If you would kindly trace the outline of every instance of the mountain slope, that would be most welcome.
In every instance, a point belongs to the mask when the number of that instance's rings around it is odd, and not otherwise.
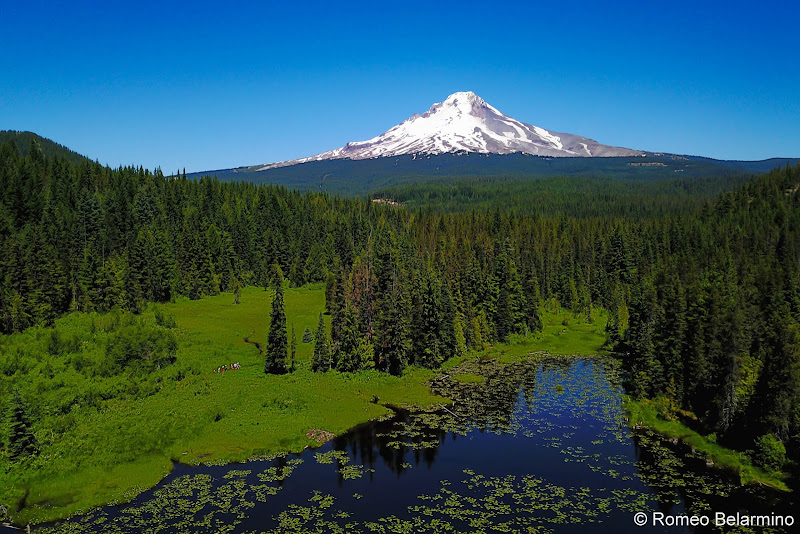
[[[450,153],[434,155],[407,155],[357,160],[341,159],[317,161],[256,171],[256,166],[217,170],[188,174],[189,178],[197,179],[210,174],[224,181],[247,181],[255,183],[282,185],[293,189],[322,191],[350,196],[365,195],[387,187],[417,183],[479,179],[484,181],[507,180],[533,180],[551,177],[575,176],[640,181],[662,180],[674,178],[699,179],[714,177],[746,176],[765,168],[784,167],[788,161],[794,164],[796,160],[778,159],[753,162],[732,162],[681,156],[650,156],[606,158],[556,158],[533,156],[518,153],[502,155]]]
[[[421,115],[415,114],[405,121],[382,134],[369,140],[349,143],[343,147],[310,157],[260,166],[256,171],[314,161],[337,159],[364,159],[412,154],[437,154],[463,152],[502,154],[518,153],[554,157],[599,157],[642,156],[644,152],[630,149],[603,145],[592,139],[571,134],[554,132],[516,120],[505,115],[472,92],[458,92],[451,95],[443,102],[434,104],[429,110]]]
[[[43,154],[47,157],[52,157],[57,156],[67,160],[74,164],[77,164],[84,161],[91,161],[87,157],[73,151],[68,148],[53,141],[28,131],[0,130],[0,145],[10,140],[14,142],[20,155],[24,157],[28,152],[31,140],[35,140],[39,145]]]

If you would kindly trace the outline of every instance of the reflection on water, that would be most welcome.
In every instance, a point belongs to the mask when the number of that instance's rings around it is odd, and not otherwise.
[[[359,426],[318,449],[226,466],[178,467],[161,485],[121,507],[110,506],[44,530],[69,532],[461,532],[643,532],[633,522],[633,513],[659,511],[669,514],[710,514],[714,511],[786,513],[794,506],[789,498],[755,487],[741,488],[722,472],[709,470],[691,451],[645,432],[632,437],[623,421],[620,401],[622,391],[618,365],[611,359],[542,357],[528,363],[503,366],[493,362],[469,362],[457,371],[485,376],[484,382],[463,383],[448,374],[433,380],[432,390],[455,400],[454,405],[423,412],[398,411],[389,419]],[[661,529],[663,532],[688,532],[686,528]]]

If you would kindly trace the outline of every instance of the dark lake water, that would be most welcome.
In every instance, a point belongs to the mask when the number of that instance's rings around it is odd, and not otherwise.
[[[480,383],[462,383],[446,376],[432,387],[456,400],[454,406],[429,412],[397,412],[392,418],[360,426],[317,449],[240,464],[195,467],[179,466],[160,484],[125,506],[109,506],[72,520],[40,529],[55,532],[341,532],[353,533],[428,532],[675,532],[714,531],[715,512],[787,515],[797,509],[793,497],[751,486],[742,488],[723,471],[706,468],[705,459],[650,433],[631,434],[623,420],[618,365],[611,359],[545,357],[534,362],[504,366],[490,362],[473,364],[487,379]],[[652,526],[653,513],[663,513],[666,522],[678,515],[708,516],[711,524],[704,528]],[[727,528],[725,532],[795,532],[797,528]],[[636,512],[646,513],[647,525],[641,528],[633,522]]]

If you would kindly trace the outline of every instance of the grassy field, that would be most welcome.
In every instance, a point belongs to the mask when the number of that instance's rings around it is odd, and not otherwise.
[[[602,348],[606,340],[605,329],[608,314],[603,310],[596,310],[592,323],[577,317],[569,310],[559,309],[546,311],[542,314],[543,328],[541,332],[524,336],[519,335],[511,336],[507,343],[496,344],[476,353],[472,353],[460,358],[453,358],[444,363],[443,369],[448,370],[457,366],[466,359],[477,357],[485,359],[497,359],[504,363],[512,363],[524,360],[533,354],[542,353],[557,355],[595,355],[604,353]],[[475,377],[468,375],[456,375],[453,377],[463,382],[478,381]]]
[[[392,413],[385,405],[427,406],[448,401],[432,395],[426,384],[435,372],[411,366],[400,378],[371,370],[353,374],[310,372],[313,343],[302,343],[305,328],[313,330],[324,307],[324,289],[319,286],[286,289],[285,298],[288,330],[294,325],[297,341],[297,371],[281,376],[263,374],[264,357],[253,343],[266,343],[271,293],[255,287],[244,288],[239,306],[230,294],[151,306],[141,317],[74,313],[56,322],[55,328],[35,328],[0,339],[0,393],[8,392],[13,384],[30,403],[41,454],[26,463],[12,464],[0,453],[0,502],[10,510],[16,524],[35,523],[64,517],[110,502],[123,502],[158,483],[172,468],[173,463],[231,463],[280,451],[298,451],[318,443],[306,435],[314,429],[339,434],[360,423]],[[605,337],[606,315],[599,309],[590,324],[565,310],[552,310],[543,314],[544,331],[526,336],[514,336],[507,342],[444,363],[445,373],[469,357],[489,358],[509,363],[523,360],[536,353],[588,355],[600,353]],[[145,373],[104,374],[108,348],[121,324],[134,324],[174,333],[177,348],[172,365]],[[176,328],[157,325],[157,314],[175,318]],[[742,479],[764,480],[755,468],[745,467]],[[241,369],[214,374],[218,367],[238,362]],[[663,425],[645,414],[645,423],[664,433]],[[467,382],[484,380],[481,376],[465,374],[455,378]],[[712,456],[721,465],[724,454],[717,450]],[[58,351],[53,349],[54,337],[60,338]]]
[[[264,375],[264,359],[257,347],[244,341],[266,342],[271,293],[253,287],[243,289],[240,305],[234,305],[230,293],[195,301],[185,300],[158,306],[176,319],[177,360],[167,368],[152,373],[136,387],[146,392],[132,394],[122,378],[74,372],[77,358],[92,363],[102,360],[109,335],[104,332],[107,316],[76,313],[57,321],[55,328],[36,328],[0,339],[0,368],[5,369],[4,386],[12,383],[30,400],[42,391],[51,405],[58,406],[58,395],[67,389],[87,392],[54,413],[40,413],[37,397],[31,404],[39,421],[35,428],[42,452],[33,461],[20,465],[0,460],[0,502],[15,513],[13,521],[22,524],[59,518],[109,502],[126,500],[154,485],[172,469],[172,461],[191,463],[224,463],[279,451],[296,451],[318,444],[305,435],[314,428],[338,434],[360,423],[392,412],[381,403],[404,406],[435,404],[446,400],[432,395],[424,384],[434,372],[411,367],[400,379],[372,370],[352,375],[335,372],[320,374],[309,370],[314,343],[301,343],[306,326],[313,331],[324,308],[324,290],[320,286],[287,289],[285,296],[288,329],[294,324],[297,338],[297,372],[281,376]],[[47,345],[54,329],[73,346],[63,354],[49,355]],[[213,369],[238,361],[240,369],[214,374]],[[143,322],[154,322],[155,306],[143,315]]]

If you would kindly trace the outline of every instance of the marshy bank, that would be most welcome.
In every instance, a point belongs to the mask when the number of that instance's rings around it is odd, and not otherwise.
[[[556,532],[641,532],[632,520],[633,513],[659,510],[669,514],[748,513],[790,513],[794,508],[793,496],[757,486],[742,486],[718,470],[706,468],[703,459],[651,432],[632,433],[625,422],[619,364],[608,357],[539,357],[506,365],[494,360],[470,360],[432,381],[432,392],[454,399],[453,405],[417,411],[399,411],[385,419],[361,425],[316,449],[293,455],[275,455],[239,465],[178,466],[162,483],[125,506],[109,506],[62,523],[41,528],[42,532],[135,532],[139,531],[248,532],[464,532],[480,530]],[[459,375],[482,376],[483,380],[458,380]]]

